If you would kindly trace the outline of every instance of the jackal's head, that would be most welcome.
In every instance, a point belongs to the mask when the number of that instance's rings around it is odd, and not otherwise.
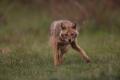
[[[73,42],[76,38],[78,34],[78,31],[75,23],[61,23],[61,28],[60,37],[63,41],[68,42]]]

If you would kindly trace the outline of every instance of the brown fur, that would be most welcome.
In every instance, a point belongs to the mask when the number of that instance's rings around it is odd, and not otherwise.
[[[75,50],[78,51],[80,55],[86,62],[90,62],[90,60],[86,53],[85,52],[77,43],[77,39],[76,39],[78,35],[78,33],[77,29],[76,24],[75,24],[72,22],[68,20],[57,20],[59,21],[54,21],[51,26],[50,29],[50,43],[53,50],[54,64],[54,65],[58,65],[62,63],[63,61],[63,57],[64,53],[66,53],[68,49],[69,45],[70,46]]]

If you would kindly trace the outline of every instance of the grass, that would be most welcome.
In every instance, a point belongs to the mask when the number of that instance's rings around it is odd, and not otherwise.
[[[119,37],[115,35],[111,35],[103,33],[105,34],[90,35],[86,35],[86,34],[80,36],[79,39],[78,39],[81,45],[86,51],[91,58],[92,59],[92,63],[88,64],[84,63],[80,58],[76,52],[70,49],[70,51],[65,55],[65,59],[64,64],[60,66],[56,69],[54,68],[52,60],[52,55],[50,51],[50,47],[48,45],[47,40],[45,41],[39,41],[42,37],[31,38],[30,42],[28,37],[24,38],[26,41],[27,42],[20,41],[22,42],[20,47],[19,47],[16,45],[14,45],[10,46],[10,47],[12,51],[4,54],[1,53],[0,56],[0,79],[3,80],[62,80],[80,80],[78,79],[87,80],[100,80],[100,79],[104,80],[108,79],[109,80],[119,80],[120,78],[120,54],[119,55],[120,49],[119,51],[120,45],[120,39]],[[9,47],[7,46],[7,43],[5,47]]]
[[[78,40],[78,41],[82,48],[84,48],[87,53],[91,58],[92,59],[92,63],[88,64],[81,60],[78,53],[71,49],[69,51],[65,56],[65,60],[63,64],[56,68],[54,68],[53,64],[52,55],[50,47],[48,43],[48,29],[51,22],[52,21],[50,17],[46,12],[42,12],[42,13],[36,10],[33,11],[28,8],[24,8],[14,7],[7,15],[8,23],[5,25],[1,25],[0,28],[0,48],[4,49],[6,51],[4,52],[0,52],[0,80],[119,80],[120,78],[120,38],[118,32],[117,34],[103,31],[99,31],[91,33],[90,32],[86,32],[80,33]]]

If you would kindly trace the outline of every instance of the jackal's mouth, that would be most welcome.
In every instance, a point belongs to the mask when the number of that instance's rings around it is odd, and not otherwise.
[[[76,40],[74,39],[76,38],[69,39],[61,37],[59,38],[60,40],[61,41],[65,43],[70,43]]]

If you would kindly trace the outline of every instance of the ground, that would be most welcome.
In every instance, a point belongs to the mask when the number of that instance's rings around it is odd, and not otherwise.
[[[48,14],[41,13],[34,11],[33,11],[31,15],[30,12],[25,9],[21,9],[18,11],[13,9],[7,16],[7,19],[8,23],[0,25],[0,48],[6,51],[4,52],[0,51],[0,80],[120,80],[120,38],[118,33],[111,32],[107,32],[103,30],[99,30],[95,32],[90,33],[92,32],[84,31],[86,32],[81,32],[78,38],[79,45],[83,48],[90,57],[92,61],[92,62],[88,64],[86,63],[82,60],[77,52],[69,48],[69,52],[64,56],[64,63],[56,68],[53,65],[53,60],[51,50],[48,42],[49,36],[48,29],[49,31],[49,26],[52,21],[49,17]]]

